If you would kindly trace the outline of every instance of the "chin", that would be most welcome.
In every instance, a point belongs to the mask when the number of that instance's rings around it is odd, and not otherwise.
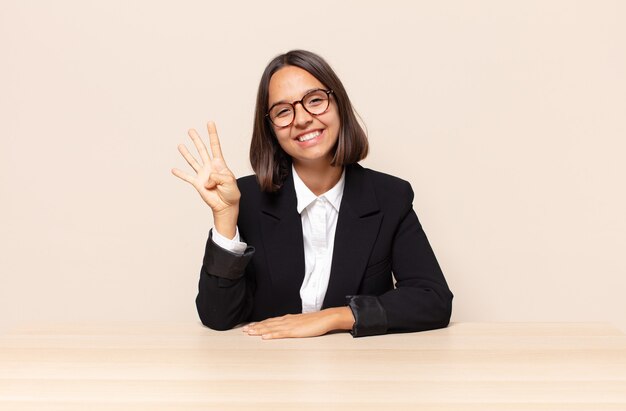
[[[307,164],[321,163],[322,162],[330,165],[333,156],[328,153],[321,153],[318,155],[296,156],[292,156],[292,160],[296,163]]]

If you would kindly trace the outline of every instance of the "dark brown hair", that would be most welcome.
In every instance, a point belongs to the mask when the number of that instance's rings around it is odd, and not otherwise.
[[[365,158],[368,153],[368,143],[366,134],[357,120],[354,110],[343,85],[328,63],[321,57],[311,52],[303,50],[293,50],[276,57],[268,64],[261,78],[257,95],[253,132],[250,150],[250,161],[262,190],[268,192],[275,192],[282,186],[291,166],[291,158],[280,146],[275,136],[270,122],[266,115],[269,109],[269,85],[272,75],[284,66],[294,66],[305,70],[312,75],[326,87],[332,91],[337,105],[340,122],[340,130],[331,165],[338,166],[353,164]]]

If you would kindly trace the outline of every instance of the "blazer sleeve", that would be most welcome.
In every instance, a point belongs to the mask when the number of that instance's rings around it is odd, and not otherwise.
[[[351,309],[355,318],[355,323],[351,334],[356,337],[393,332],[406,332],[421,331],[446,327],[450,321],[453,295],[449,288],[424,231],[412,206],[414,195],[409,182],[404,182],[404,198],[406,202],[392,240],[391,253],[391,268],[396,281],[395,288],[379,296],[361,295],[348,297],[348,305]]]
[[[212,240],[212,229],[207,242],[200,275],[196,305],[200,319],[204,325],[216,330],[227,330],[245,321],[252,309],[252,297],[255,285],[251,280],[252,276],[246,276],[246,268],[255,251],[254,247],[248,246],[242,255],[223,249]]]

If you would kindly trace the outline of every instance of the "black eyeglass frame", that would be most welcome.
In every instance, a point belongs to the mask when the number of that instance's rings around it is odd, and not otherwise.
[[[321,89],[314,89],[305,94],[300,100],[293,101],[292,103],[276,103],[270,107],[265,115],[271,123],[276,127],[283,128],[288,127],[293,124],[296,116],[296,104],[299,103],[306,112],[313,116],[317,116],[323,114],[327,112],[330,106],[330,95],[335,93],[333,90],[328,90],[319,88]],[[303,103],[303,100],[309,95],[318,91],[322,91],[327,94],[328,99],[328,103],[326,108],[323,112],[316,114],[312,113],[307,109]],[[276,125],[271,118],[270,115],[271,110],[276,106],[282,104],[288,104],[292,106],[293,112],[293,117],[290,123],[286,125],[282,126]]]

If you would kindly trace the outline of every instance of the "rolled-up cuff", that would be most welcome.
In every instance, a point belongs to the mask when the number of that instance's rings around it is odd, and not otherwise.
[[[387,320],[386,313],[378,298],[374,296],[360,295],[355,296],[347,296],[348,304],[353,314],[355,321],[351,333],[353,337],[358,337],[383,334],[387,333]]]
[[[246,267],[253,255],[255,250],[254,247],[248,246],[244,252],[243,255],[229,251],[217,245],[212,239],[212,230],[210,231],[206,246],[203,263],[203,267],[208,274],[218,277],[232,280],[236,280],[243,277]]]
[[[244,242],[240,241],[240,237],[238,227],[236,227],[236,233],[234,238],[230,239],[221,235],[217,230],[211,228],[211,237],[214,243],[224,249],[230,251],[239,255],[243,255],[248,245]]]

